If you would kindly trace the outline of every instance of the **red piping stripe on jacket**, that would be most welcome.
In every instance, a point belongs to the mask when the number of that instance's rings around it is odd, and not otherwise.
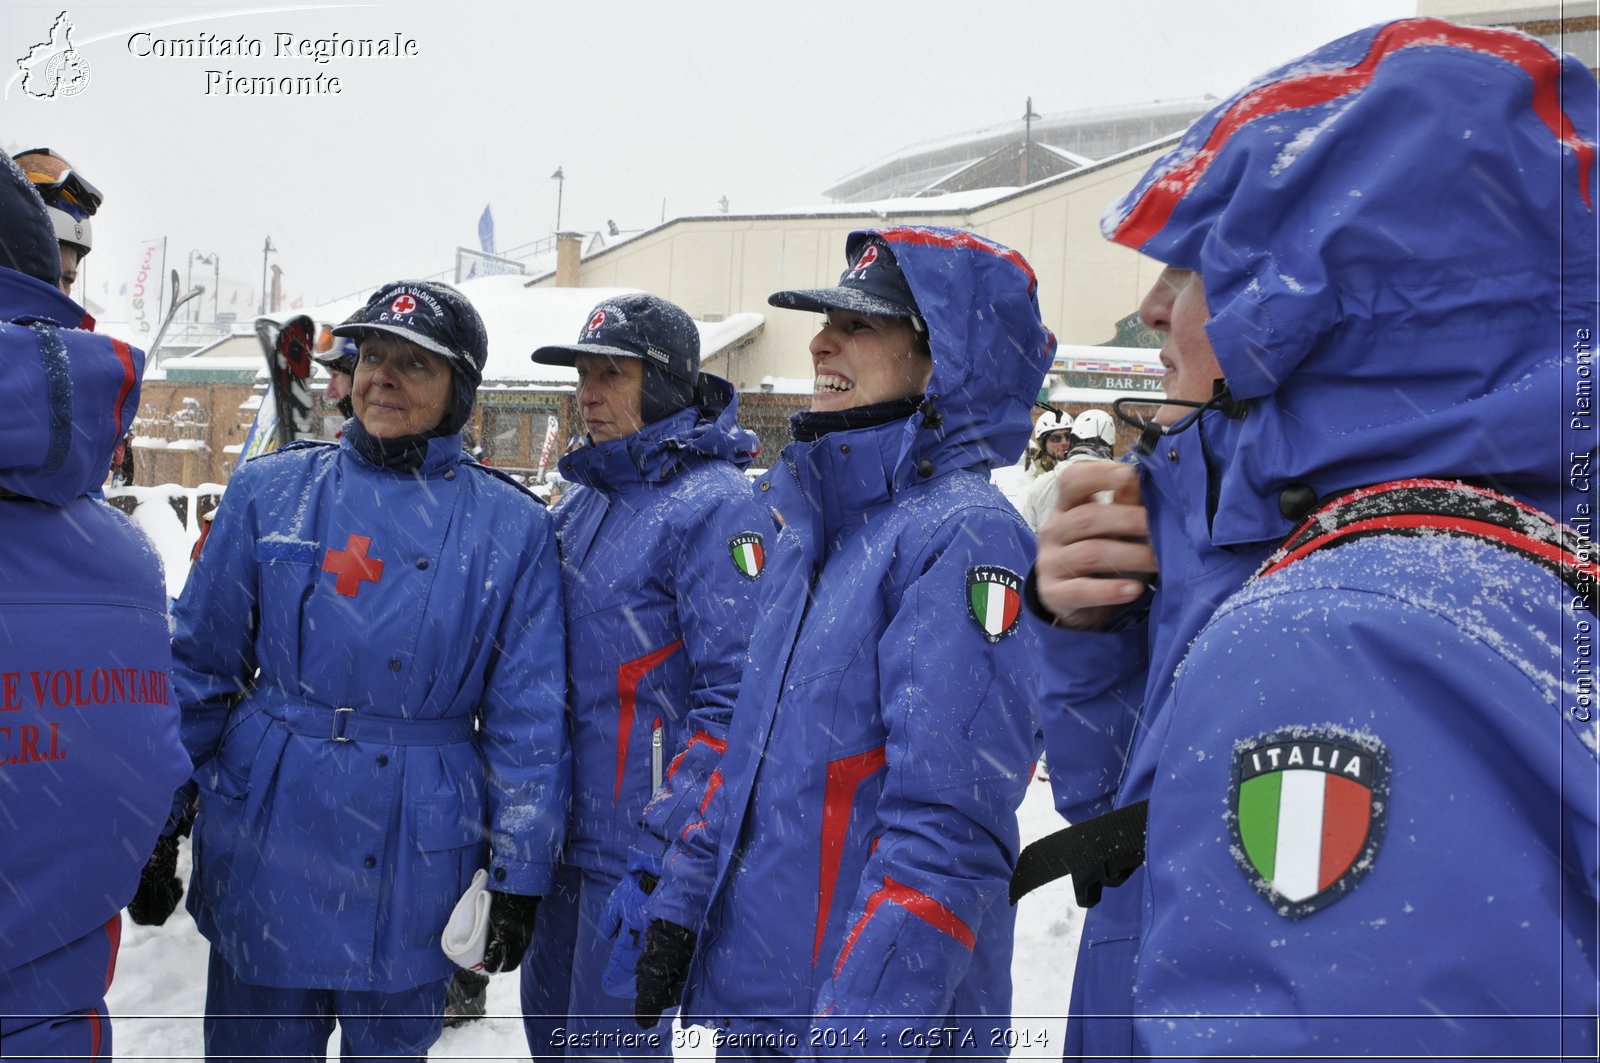
[[[103,926],[108,945],[108,954],[105,984],[105,989],[109,992],[114,976],[122,929],[122,921],[120,911],[108,920]],[[87,1011],[85,1018],[89,1026],[90,1044],[90,1059],[99,1058],[104,1036],[103,1020],[98,1008]]]
[[[1541,522],[1568,535],[1577,534],[1540,511],[1512,497],[1461,482],[1428,478],[1410,478],[1369,486],[1333,498],[1316,510],[1286,542],[1285,546],[1266,561],[1254,578],[1266,576],[1333,542],[1370,533],[1390,531],[1433,530],[1491,540],[1552,564],[1558,572],[1567,571],[1579,578],[1596,579],[1597,563],[1559,542],[1537,537],[1501,523],[1477,519],[1459,512],[1391,512],[1340,524],[1341,510],[1371,499],[1393,500],[1403,505],[1419,492],[1444,490],[1453,493],[1458,504],[1461,496],[1475,496],[1527,514],[1537,525]],[[1330,529],[1309,539],[1303,537],[1312,528],[1332,522]]]
[[[673,778],[690,749],[699,744],[709,745],[719,755],[725,754],[727,745],[726,741],[696,730],[691,736],[685,747],[671,762],[667,771],[667,779]]]
[[[862,917],[851,930],[839,955],[833,974],[837,978],[861,933],[884,901],[892,901],[930,925],[955,939],[971,951],[975,946],[975,934],[959,916],[931,897],[899,882],[886,875],[883,886],[869,898]]]
[[[828,764],[824,795],[820,851],[818,907],[814,941],[813,967],[818,959],[836,888],[843,847],[856,792],[863,781],[886,765],[886,748],[881,746],[866,752],[832,761]]]
[[[1579,184],[1585,203],[1589,205],[1588,176],[1596,151],[1578,137],[1559,100],[1560,59],[1536,40],[1498,30],[1461,26],[1441,20],[1424,18],[1399,21],[1378,32],[1362,62],[1341,71],[1320,71],[1280,80],[1248,93],[1219,118],[1202,148],[1191,158],[1151,184],[1111,238],[1116,242],[1137,250],[1165,226],[1177,204],[1198,182],[1232,135],[1246,123],[1263,116],[1313,106],[1366,88],[1382,59],[1406,47],[1426,45],[1453,46],[1500,57],[1520,66],[1533,79],[1532,109],[1563,145],[1575,153],[1579,162]]]
[[[616,739],[616,775],[613,804],[619,803],[627,759],[629,739],[636,708],[637,690],[645,675],[665,660],[684,644],[681,638],[645,656],[622,663],[617,670],[617,684],[619,704],[619,721]]]
[[[1426,529],[1457,532],[1481,538],[1495,540],[1558,563],[1566,563],[1591,570],[1596,566],[1591,562],[1586,562],[1557,545],[1541,542],[1530,537],[1494,524],[1469,519],[1423,514],[1403,514],[1378,517],[1351,523],[1325,535],[1309,541],[1263,571],[1265,575],[1287,566],[1301,557],[1318,549],[1331,541],[1371,531]]]
[[[720,769],[714,769],[708,780],[707,787],[698,809],[703,817],[686,825],[681,833],[679,838],[687,838],[689,834],[698,829],[704,828],[707,824],[704,814],[715,794],[719,790],[723,780]]]
[[[124,405],[137,382],[131,350],[129,345],[120,340],[112,339],[112,346],[123,367],[123,378],[117,397],[115,411],[116,422],[120,429]]]

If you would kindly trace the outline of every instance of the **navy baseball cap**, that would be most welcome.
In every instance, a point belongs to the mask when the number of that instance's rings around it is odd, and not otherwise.
[[[817,312],[835,309],[885,317],[910,318],[918,331],[925,329],[915,299],[893,253],[880,237],[870,235],[855,251],[837,286],[832,288],[787,290],[771,294],[768,301],[772,306]]]
[[[466,297],[449,285],[426,281],[396,281],[378,289],[359,312],[332,330],[334,336],[359,338],[368,332],[384,332],[398,336],[444,358],[475,387],[480,383],[487,358],[487,335],[482,319]]]
[[[551,345],[538,348],[530,355],[533,361],[544,364],[574,366],[577,355],[604,355],[642,360],[646,365],[688,384],[694,384],[699,377],[700,349],[699,334],[690,316],[674,303],[647,293],[633,293],[604,301],[593,309],[576,342],[568,345]]]

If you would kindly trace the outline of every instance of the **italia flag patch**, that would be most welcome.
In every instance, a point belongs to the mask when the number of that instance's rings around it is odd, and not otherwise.
[[[1236,744],[1229,802],[1235,858],[1255,889],[1283,916],[1296,920],[1324,908],[1345,895],[1370,868],[1382,840],[1388,796],[1390,766],[1386,748],[1376,738],[1333,727],[1299,727]]]
[[[764,567],[764,541],[758,533],[748,532],[733,536],[729,541],[729,547],[732,559],[736,567],[746,576],[753,580],[759,576]]]
[[[1003,567],[983,565],[969,569],[967,579],[968,604],[972,616],[989,642],[994,643],[1014,631],[1020,621],[1022,581],[1017,574]]]

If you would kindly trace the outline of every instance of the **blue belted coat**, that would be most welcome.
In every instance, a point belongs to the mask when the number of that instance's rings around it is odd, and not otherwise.
[[[537,499],[463,454],[458,436],[434,438],[417,473],[379,468],[345,442],[302,444],[253,460],[235,473],[177,610],[174,677],[200,793],[189,907],[200,928],[244,981],[264,985],[394,991],[442,978],[453,969],[438,945],[446,917],[476,869],[489,868],[491,889],[534,896],[546,892],[563,840],[570,789],[570,759],[563,715],[564,642],[557,561],[550,520]]]

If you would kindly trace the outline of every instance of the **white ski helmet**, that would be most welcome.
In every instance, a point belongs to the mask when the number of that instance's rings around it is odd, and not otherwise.
[[[1091,442],[1098,442],[1108,447],[1115,446],[1116,429],[1113,418],[1104,411],[1091,409],[1079,414],[1072,423],[1070,431],[1074,441]]]
[[[89,218],[77,219],[61,208],[47,204],[46,211],[50,218],[57,241],[75,246],[78,250],[80,258],[87,255],[92,247],[92,227]]]
[[[1037,444],[1045,436],[1056,431],[1067,430],[1070,434],[1071,422],[1066,413],[1052,408],[1042,413],[1035,423],[1033,437]]]

